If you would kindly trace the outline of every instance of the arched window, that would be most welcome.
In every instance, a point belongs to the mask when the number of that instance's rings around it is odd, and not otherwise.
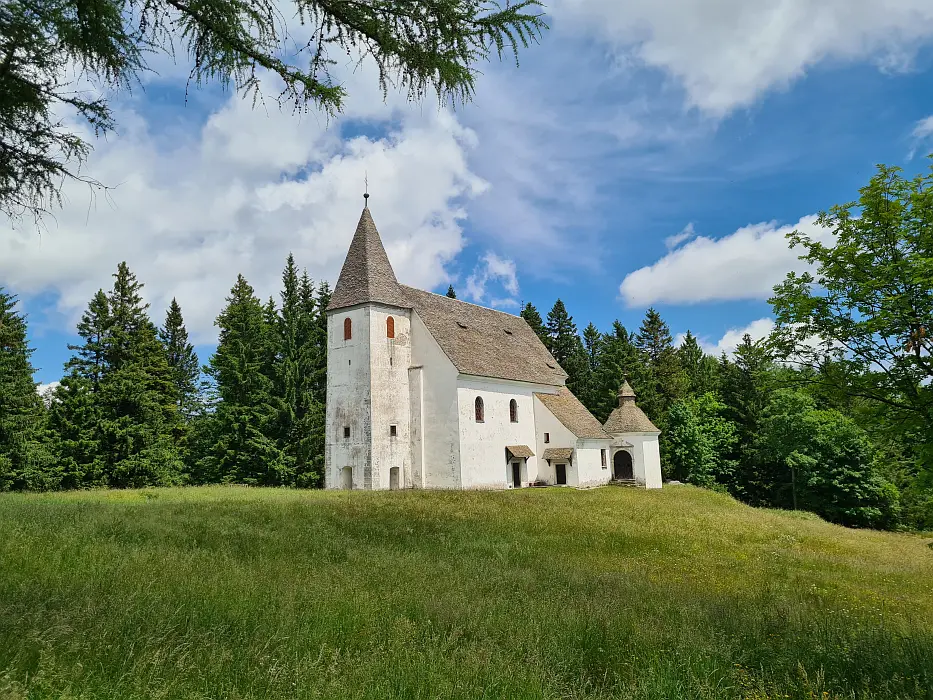
[[[395,324],[394,317],[388,315],[386,322],[386,326],[387,338],[391,339],[395,339]]]
[[[513,424],[518,422],[518,407],[516,399],[512,399],[509,406],[510,414],[510,420]]]
[[[484,422],[484,406],[483,399],[478,396],[475,400],[475,422]]]
[[[344,329],[344,340],[350,340],[352,337],[352,323],[351,318],[348,317],[344,319],[343,327]]]

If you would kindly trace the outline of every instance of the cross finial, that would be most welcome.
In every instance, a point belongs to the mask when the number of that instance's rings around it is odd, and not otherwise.
[[[364,202],[365,202],[364,206],[368,208],[368,201],[369,197],[368,188],[368,172],[364,172],[364,182],[365,186],[364,197]]]

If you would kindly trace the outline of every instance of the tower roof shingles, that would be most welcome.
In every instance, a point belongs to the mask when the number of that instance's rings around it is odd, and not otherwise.
[[[327,309],[329,311],[361,304],[375,302],[406,308],[407,305],[368,207],[363,211]]]

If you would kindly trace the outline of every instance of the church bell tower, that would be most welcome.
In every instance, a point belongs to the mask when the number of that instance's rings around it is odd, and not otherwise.
[[[329,489],[354,489],[379,490],[411,487],[410,405],[408,372],[411,364],[411,308],[397,280],[366,202],[326,312],[328,337],[325,457],[325,487]]]

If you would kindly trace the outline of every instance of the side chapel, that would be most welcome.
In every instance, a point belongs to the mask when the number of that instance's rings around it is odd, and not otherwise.
[[[636,404],[634,393],[626,381],[619,390],[619,404],[603,426],[565,386],[567,376],[523,318],[399,284],[367,206],[363,211],[326,313],[328,338],[325,459],[325,486],[332,489],[502,489],[541,485],[596,486],[614,480],[661,488],[658,430]]]

